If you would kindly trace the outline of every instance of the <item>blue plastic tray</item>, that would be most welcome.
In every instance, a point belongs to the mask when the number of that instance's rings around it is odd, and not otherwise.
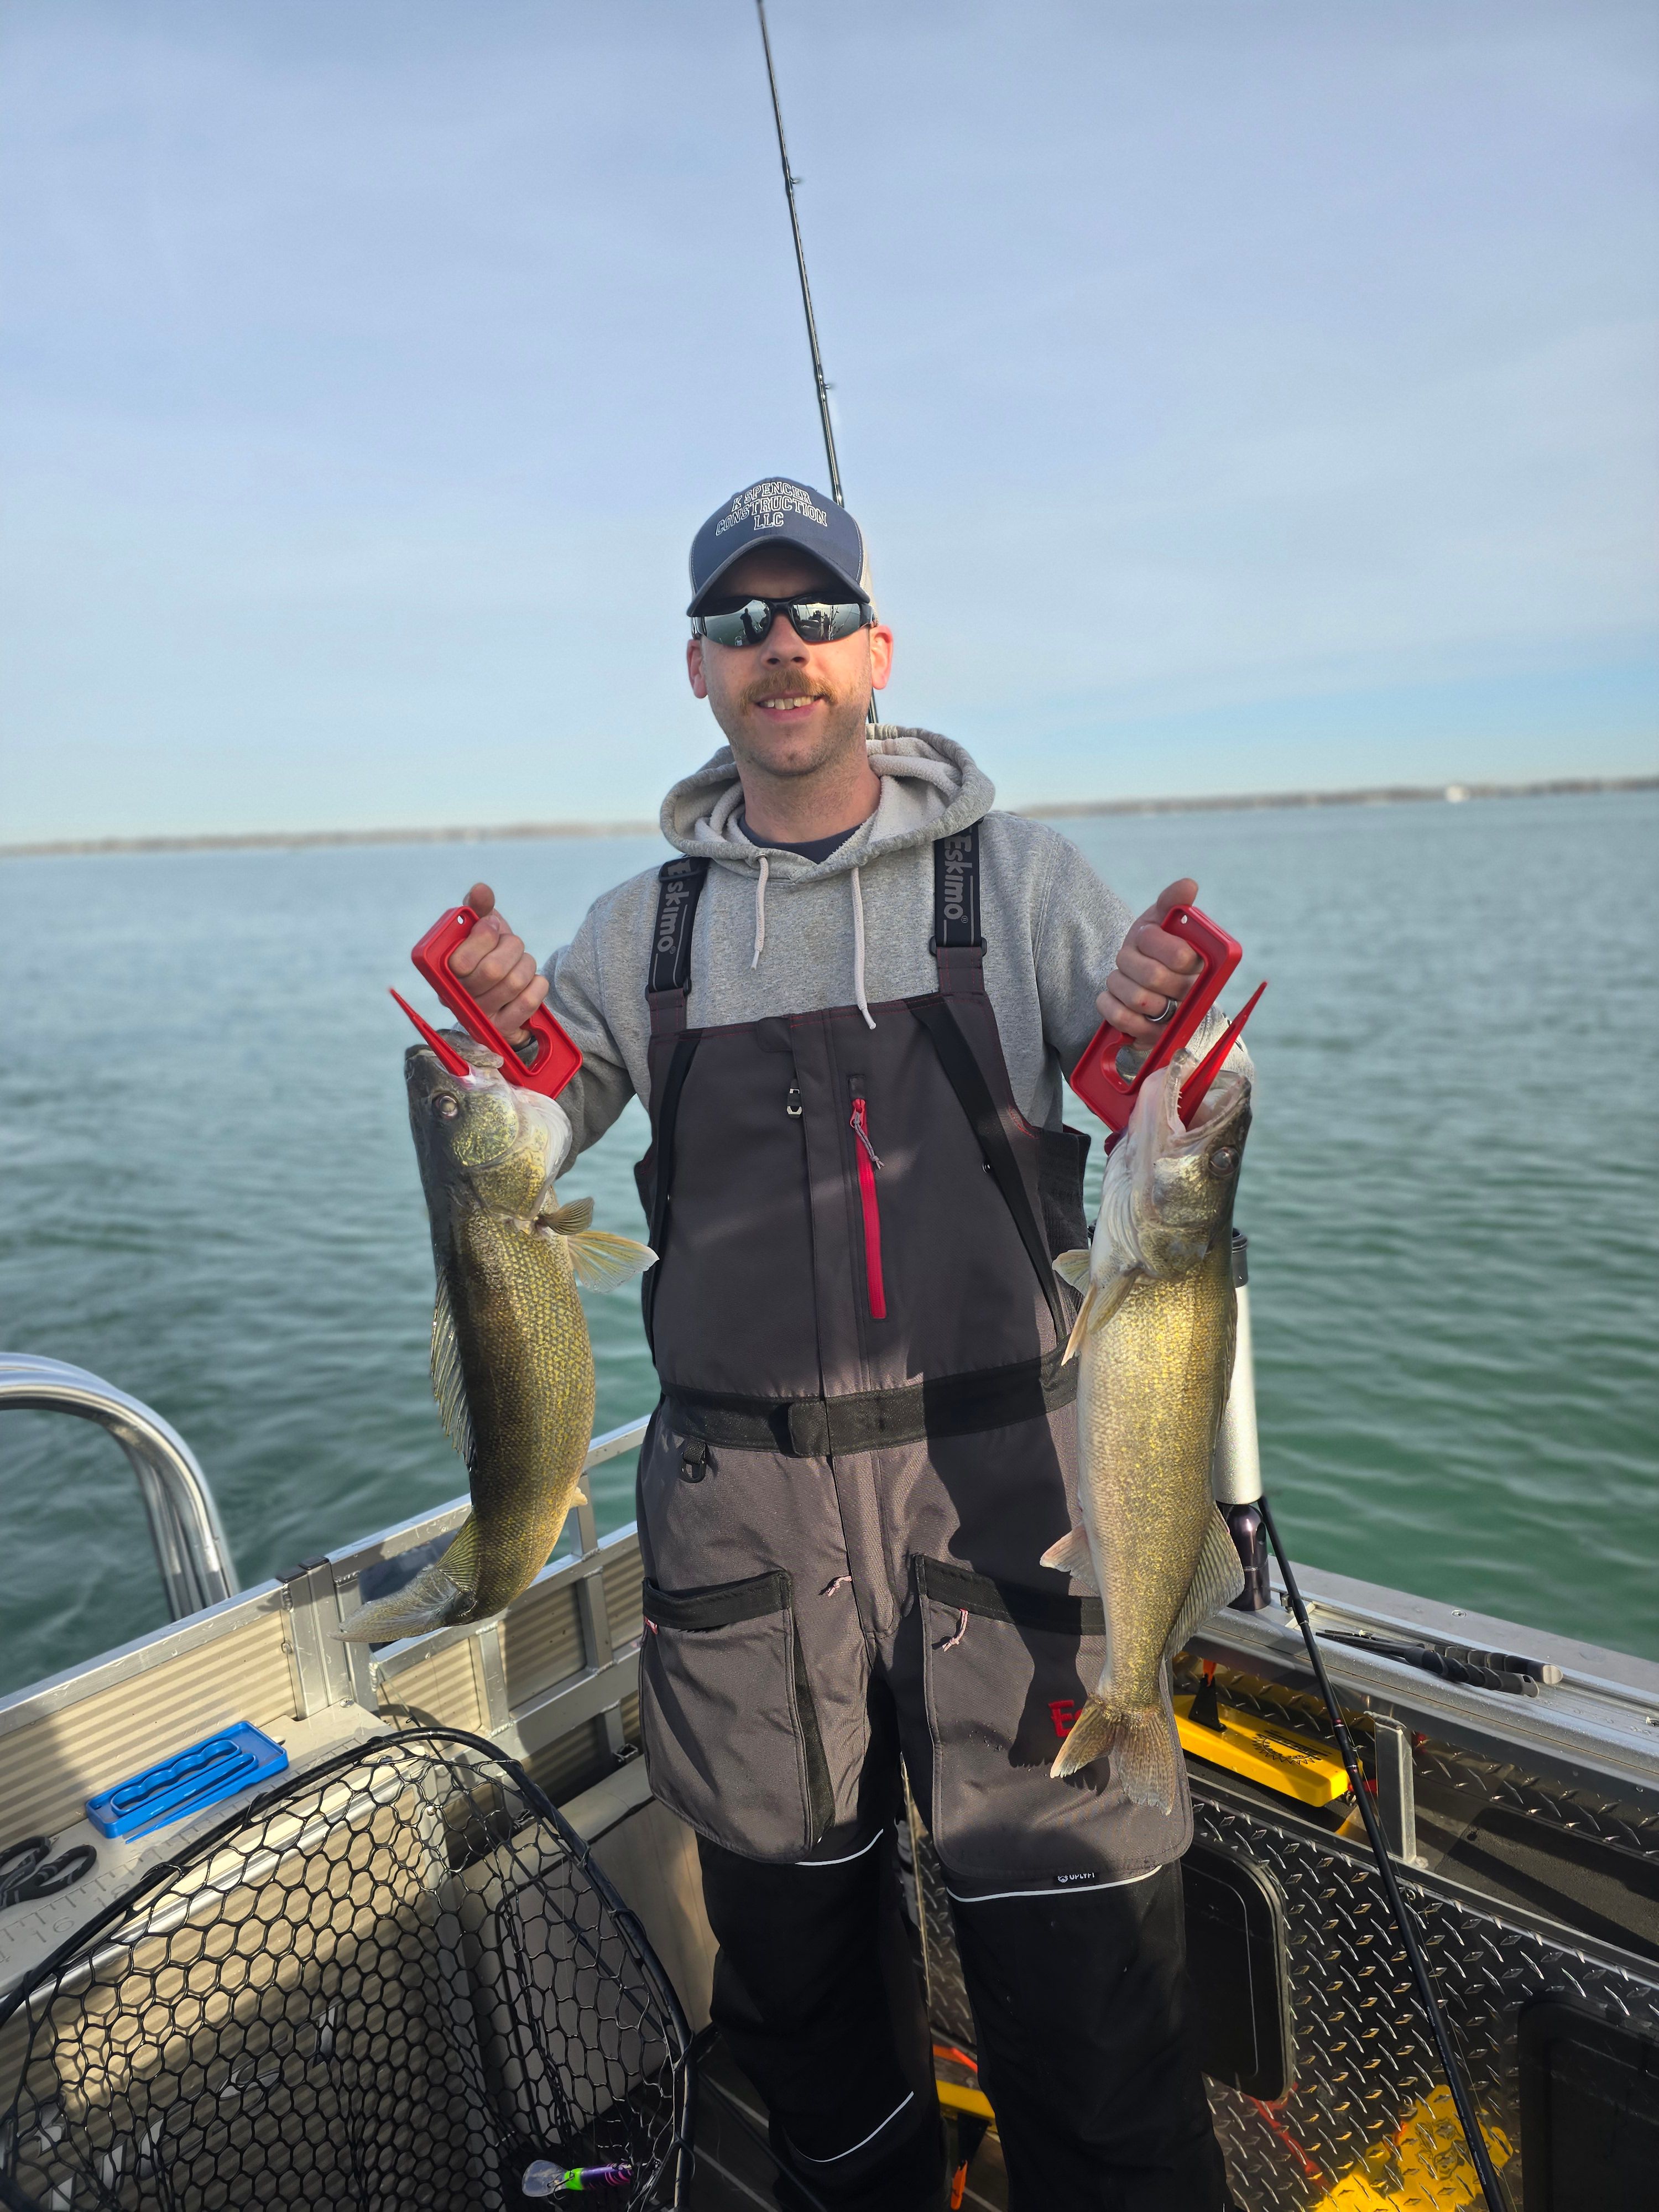
[[[283,1747],[249,1724],[237,1723],[119,1783],[86,1802],[87,1818],[107,1838],[131,1840],[217,1803],[287,1768],[289,1760]]]

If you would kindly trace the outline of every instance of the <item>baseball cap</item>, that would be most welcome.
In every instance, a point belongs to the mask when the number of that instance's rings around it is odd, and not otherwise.
[[[693,539],[689,566],[692,596],[686,613],[695,615],[732,566],[756,546],[787,543],[811,556],[842,582],[862,604],[870,605],[866,550],[861,529],[845,508],[821,491],[789,479],[774,477],[749,485],[706,520]]]

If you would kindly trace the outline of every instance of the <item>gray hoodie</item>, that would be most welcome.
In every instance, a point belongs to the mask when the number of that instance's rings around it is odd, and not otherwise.
[[[996,1014],[1015,1099],[1030,1122],[1057,1127],[1062,1116],[1062,1079],[1100,1023],[1097,1002],[1132,915],[1069,841],[1046,825],[993,810],[994,786],[958,744],[925,732],[879,725],[870,741],[870,763],[882,781],[876,811],[825,860],[753,845],[734,824],[744,798],[732,755],[726,748],[670,791],[659,815],[665,837],[680,852],[713,860],[696,917],[688,1018],[694,1027],[713,1027],[844,1005],[872,1006],[934,990],[933,842],[979,821],[986,988]],[[632,1091],[648,1100],[647,975],[659,887],[654,869],[631,878],[594,902],[572,942],[548,962],[550,1009],[584,1054],[584,1068],[560,1098],[573,1124],[576,1152],[593,1143],[619,1115]]]

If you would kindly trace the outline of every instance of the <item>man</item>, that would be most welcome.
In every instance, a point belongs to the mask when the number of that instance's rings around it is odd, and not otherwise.
[[[1082,1241],[1083,1139],[1061,1127],[1062,1079],[1104,1012],[1135,1038],[1155,1035],[1197,964],[1158,922],[1197,886],[1176,882],[1137,921],[1056,832],[992,809],[993,787],[961,748],[939,736],[866,723],[893,650],[871,599],[861,532],[847,512],[811,488],[775,478],[750,487],[706,522],[692,545],[689,676],[730,746],[668,793],[660,820],[680,858],[607,894],[541,975],[481,884],[468,896],[482,918],[453,964],[513,1036],[544,997],[585,1054],[563,1103],[580,1151],[638,1093],[652,1113],[653,1146],[637,1171],[658,1259],[644,1304],[663,1396],[640,1457],[638,1512],[646,1578],[641,1719],[653,1790],[697,1831],[708,1915],[720,1943],[714,2014],[769,2106],[787,2205],[794,2174],[826,2205],[906,2212],[942,2203],[941,2142],[927,2025],[898,1917],[893,1841],[901,1759],[947,1875],[980,2048],[1018,2211],[1219,2212],[1223,2173],[1186,2022],[1179,1863],[1191,1821],[1128,1803],[1103,1760],[1069,1783],[1048,1773],[1066,1711],[1095,1678],[1102,1652],[1098,1606],[1037,1561],[1074,1518],[1076,1369],[1060,1359],[1074,1309],[1049,1263]]]

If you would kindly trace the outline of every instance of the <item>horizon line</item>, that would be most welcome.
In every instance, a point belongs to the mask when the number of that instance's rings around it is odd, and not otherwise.
[[[657,820],[526,822],[489,826],[447,826],[212,833],[52,840],[0,844],[0,859],[367,846],[465,843],[632,836],[658,834]],[[1007,810],[1031,819],[1060,820],[1104,817],[1417,803],[1577,795],[1659,789],[1659,773],[1629,776],[1562,778],[1516,782],[1456,782],[1206,795],[1129,798],[1036,804]]]

